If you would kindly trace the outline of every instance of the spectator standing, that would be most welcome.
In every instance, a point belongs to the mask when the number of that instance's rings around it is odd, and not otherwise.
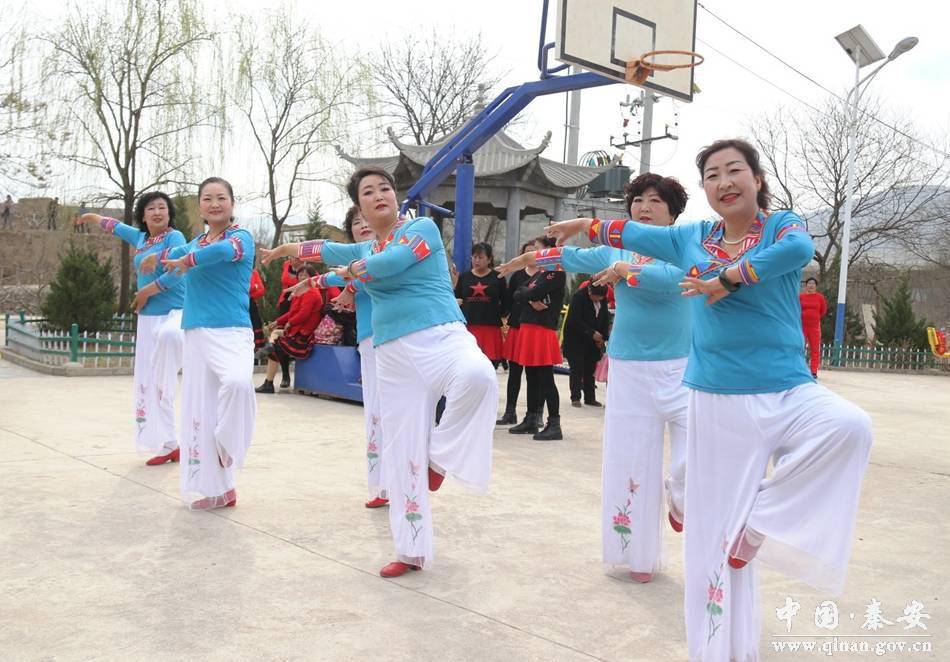
[[[572,406],[581,406],[581,393],[584,397],[584,404],[597,407],[603,406],[596,400],[594,374],[595,366],[604,353],[606,341],[609,334],[609,317],[606,299],[607,290],[606,286],[589,284],[578,289],[572,297],[566,319],[562,346],[564,355],[570,366],[570,376],[569,380]]]

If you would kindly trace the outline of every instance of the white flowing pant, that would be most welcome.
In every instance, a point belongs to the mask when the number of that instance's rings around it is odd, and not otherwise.
[[[837,595],[843,586],[851,547],[861,485],[872,440],[871,420],[864,411],[818,384],[808,383],[783,392],[748,395],[729,395],[690,391],[688,430],[685,545],[685,607],[690,660],[708,662],[757,660],[760,632],[756,564],[761,561],[820,590]],[[744,558],[752,557],[736,547],[743,538],[755,545],[764,539],[749,566],[736,570],[727,565],[728,553]],[[765,477],[770,460],[774,466],[770,477]]]
[[[359,342],[364,417],[366,437],[367,474],[369,493],[371,498],[379,497],[386,498],[386,490],[382,488],[380,479],[381,469],[382,429],[380,423],[381,418],[377,382],[376,359],[372,336]]]
[[[202,498],[216,499],[235,487],[234,469],[242,466],[253,435],[256,412],[256,400],[252,381],[253,359],[253,332],[250,328],[232,327],[228,328],[198,328],[185,330],[185,342],[181,416],[181,494],[190,502]]]
[[[429,466],[481,492],[486,491],[491,472],[491,455],[497,400],[497,380],[491,363],[479,349],[473,336],[458,322],[431,327],[376,346],[379,396],[383,430],[382,483],[390,495],[390,522],[397,558],[403,562],[427,566],[433,561],[433,530],[429,501],[427,471]],[[444,395],[448,401],[439,426],[433,427],[437,401]]]
[[[661,568],[662,532],[666,520],[663,511],[664,483],[667,489],[668,506],[678,520],[683,522],[686,461],[688,390],[681,384],[687,358],[661,361],[632,361],[611,358],[605,417],[603,458],[602,545],[604,564],[624,566],[637,573],[653,573]],[[664,427],[670,431],[671,459],[668,476],[664,482],[663,469]]]
[[[167,454],[179,447],[175,424],[175,398],[178,387],[178,374],[181,368],[184,336],[181,326],[182,309],[174,309],[163,315],[139,315],[137,320],[133,378],[134,398],[134,417],[136,424],[135,447],[142,452]]]

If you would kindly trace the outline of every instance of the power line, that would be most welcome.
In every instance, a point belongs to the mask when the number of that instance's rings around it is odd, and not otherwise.
[[[845,99],[838,94],[824,86],[814,78],[803,72],[780,57],[735,27],[713,12],[699,1],[697,5],[712,17],[786,67],[841,102],[847,103]],[[881,119],[865,109],[858,108],[859,112],[878,123],[913,142],[934,152],[942,157],[950,159],[950,154],[905,132]],[[740,63],[716,49],[707,42],[697,39],[734,63],[788,95],[814,110],[821,112],[814,107],[752,71]]]
[[[730,56],[723,52],[704,40],[697,37],[697,41],[704,45],[718,54],[762,81],[816,112],[820,114],[825,115],[823,111],[764,77]]]

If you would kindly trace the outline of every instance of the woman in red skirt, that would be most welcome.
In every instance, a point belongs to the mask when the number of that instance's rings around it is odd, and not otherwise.
[[[520,392],[523,368],[518,362],[518,337],[520,326],[521,312],[523,304],[515,301],[513,295],[521,286],[525,285],[538,270],[536,266],[513,272],[508,281],[505,296],[504,306],[508,312],[507,323],[508,329],[504,339],[503,350],[503,357],[509,364],[506,398],[506,408],[504,414],[496,421],[496,425],[508,425],[518,423],[516,410],[517,402]],[[534,241],[523,244],[519,254],[523,254],[529,250],[533,251]]]
[[[468,331],[474,336],[479,347],[496,369],[503,357],[503,342],[501,330],[501,318],[507,314],[505,309],[506,281],[494,271],[493,252],[490,244],[482,242],[474,245],[472,249],[472,269],[459,275],[455,288],[455,295],[466,320]]]
[[[291,359],[300,359],[308,357],[312,348],[314,331],[320,322],[323,298],[319,289],[313,287],[302,295],[293,297],[288,312],[275,319],[275,326],[284,329],[284,333],[272,344],[267,345],[259,351],[263,353],[269,350],[267,371],[264,383],[256,389],[256,393],[275,393],[273,382],[279,365],[285,374],[289,374],[289,363]],[[310,264],[303,264],[296,270],[298,281],[317,275],[316,268]]]
[[[543,272],[539,271],[514,293],[514,300],[523,304],[517,340],[516,362],[524,367],[527,383],[528,412],[522,423],[508,430],[514,434],[534,433],[535,440],[558,440],[563,438],[560,426],[559,405],[559,395],[554,378],[553,367],[562,362],[557,333],[559,317],[563,303],[566,278],[564,271]],[[554,247],[555,241],[547,238],[540,238],[534,242],[536,251]],[[544,429],[539,431],[542,418],[541,412],[546,401],[548,409],[548,422]]]

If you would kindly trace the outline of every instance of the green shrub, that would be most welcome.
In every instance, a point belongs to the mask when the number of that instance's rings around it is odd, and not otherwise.
[[[81,331],[94,332],[108,329],[116,308],[116,290],[111,271],[111,259],[107,259],[104,264],[100,263],[95,253],[71,245],[61,260],[54,280],[41,308],[50,326],[68,332],[72,323],[76,323]]]

